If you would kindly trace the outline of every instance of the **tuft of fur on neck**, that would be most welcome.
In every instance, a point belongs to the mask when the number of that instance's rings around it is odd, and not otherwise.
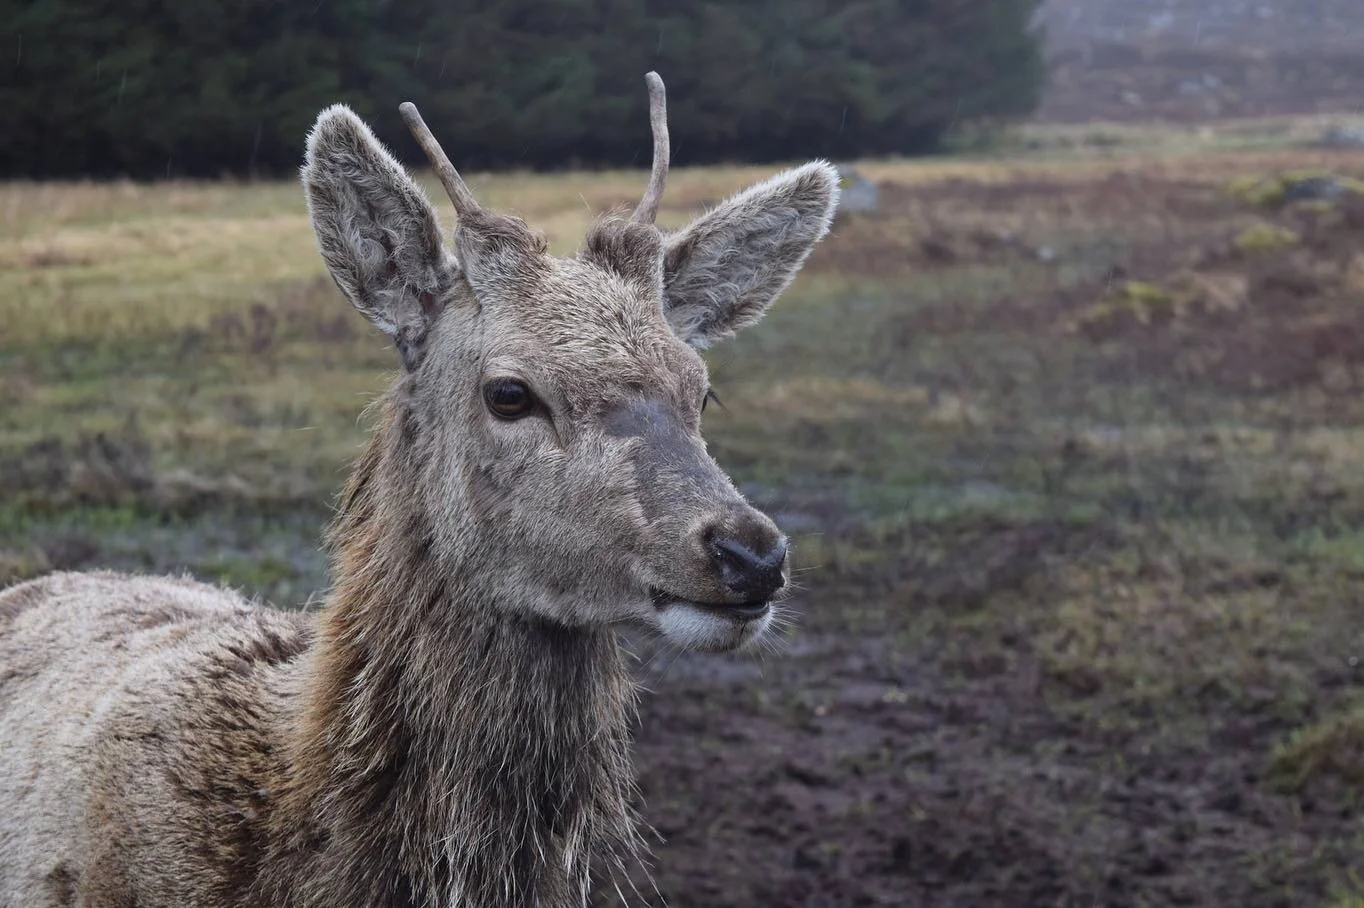
[[[293,858],[293,877],[266,881],[259,894],[267,903],[429,906],[582,906],[593,870],[616,873],[640,854],[629,731],[636,695],[613,630],[561,627],[478,598],[475,586],[436,567],[431,532],[417,493],[408,397],[400,386],[384,403],[380,426],[344,491],[331,534],[334,557],[333,588],[318,625],[315,649],[298,689],[302,699],[286,748],[288,770],[273,839]],[[496,564],[467,569],[497,572]]]

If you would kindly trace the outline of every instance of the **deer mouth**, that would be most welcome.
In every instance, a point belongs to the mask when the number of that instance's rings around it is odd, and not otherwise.
[[[678,606],[688,607],[713,614],[732,621],[745,622],[758,620],[766,616],[771,609],[771,602],[767,600],[737,603],[720,603],[700,601],[674,595],[652,586],[648,592],[652,602],[659,611]]]

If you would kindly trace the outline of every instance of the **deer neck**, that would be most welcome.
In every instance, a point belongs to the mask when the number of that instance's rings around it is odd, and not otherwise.
[[[332,595],[320,615],[315,646],[298,689],[298,720],[290,742],[286,808],[295,847],[315,850],[320,873],[332,879],[353,875],[343,901],[371,891],[369,905],[574,906],[584,904],[591,861],[622,861],[637,845],[630,803],[635,787],[628,746],[634,689],[612,630],[556,626],[497,601],[497,586],[471,564],[454,571],[434,564],[428,523],[418,514],[400,433],[401,404],[390,404],[387,417],[347,486],[333,531],[336,552]]]

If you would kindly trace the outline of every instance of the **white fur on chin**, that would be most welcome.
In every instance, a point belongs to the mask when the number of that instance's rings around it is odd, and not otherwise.
[[[662,609],[658,616],[661,630],[667,640],[682,649],[710,652],[726,652],[746,647],[762,637],[769,630],[773,617],[773,611],[770,607],[761,617],[749,620],[738,620],[722,616],[704,608],[685,602],[676,602]]]

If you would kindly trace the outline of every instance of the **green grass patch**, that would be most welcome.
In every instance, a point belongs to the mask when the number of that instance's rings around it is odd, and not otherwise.
[[[1282,790],[1299,792],[1314,782],[1327,779],[1342,783],[1357,796],[1364,794],[1364,703],[1359,703],[1352,708],[1295,731],[1272,755],[1269,766],[1271,781]]]

